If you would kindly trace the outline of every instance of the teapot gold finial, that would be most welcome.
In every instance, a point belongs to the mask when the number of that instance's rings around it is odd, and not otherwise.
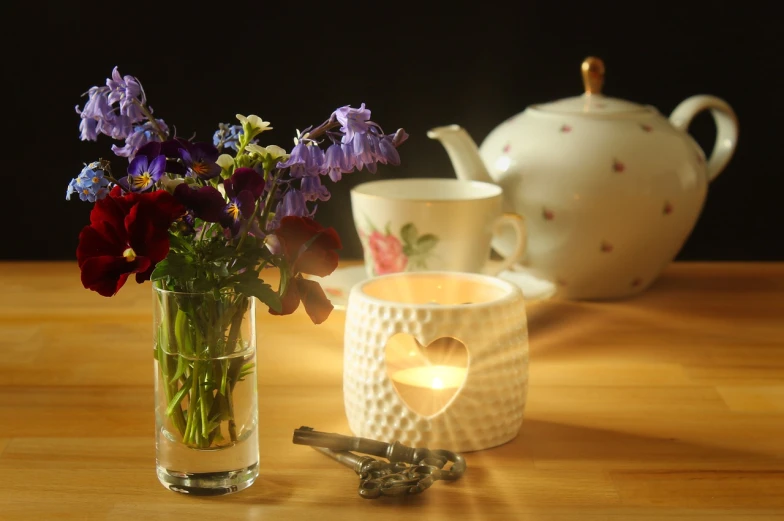
[[[587,94],[601,94],[601,90],[604,82],[605,68],[603,61],[601,59],[594,57],[587,57],[582,63],[581,67],[586,95]]]

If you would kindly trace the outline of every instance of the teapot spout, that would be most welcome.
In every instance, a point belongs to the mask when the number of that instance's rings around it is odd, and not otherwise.
[[[467,180],[472,180],[493,183],[494,181],[490,176],[480,156],[477,145],[467,132],[458,125],[450,125],[430,129],[427,134],[429,138],[439,140],[445,148],[454,168],[457,178]]]

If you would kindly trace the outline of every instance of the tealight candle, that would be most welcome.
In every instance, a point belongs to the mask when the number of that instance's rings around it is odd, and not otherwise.
[[[443,409],[457,392],[466,377],[467,369],[463,367],[440,365],[425,365],[400,370],[394,373],[391,377],[396,390],[408,405],[412,409],[425,416],[433,415]]]
[[[522,422],[528,384],[528,351],[525,301],[519,287],[496,277],[462,272],[419,271],[389,274],[368,279],[353,286],[348,302],[344,335],[344,365],[343,378],[344,402],[350,429],[356,436],[409,445],[464,452],[492,447],[508,442],[518,434]]]

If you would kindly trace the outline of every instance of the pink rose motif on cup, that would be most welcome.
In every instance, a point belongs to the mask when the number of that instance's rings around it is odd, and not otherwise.
[[[371,232],[359,231],[360,238],[366,243],[372,262],[372,271],[374,275],[381,275],[406,271],[414,269],[427,269],[427,261],[433,254],[433,250],[439,241],[438,237],[432,234],[419,235],[417,228],[413,223],[407,223],[401,227],[399,237],[392,233],[390,227],[391,223],[387,223],[384,232],[380,231],[370,224]]]
[[[393,273],[404,271],[407,265],[408,261],[407,257],[403,254],[403,247],[401,241],[393,235],[384,235],[377,231],[373,231],[369,236],[368,241],[374,265],[374,272],[378,275]]]
[[[625,164],[617,159],[614,159],[612,166],[612,170],[617,173],[623,173],[625,170]]]

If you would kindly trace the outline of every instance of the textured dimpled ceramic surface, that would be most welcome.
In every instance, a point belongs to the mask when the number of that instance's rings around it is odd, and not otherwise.
[[[387,275],[366,281],[353,287],[349,297],[344,340],[344,402],[350,428],[355,435],[391,442],[396,440],[409,445],[460,451],[480,450],[502,444],[516,437],[522,423],[528,385],[528,332],[523,295],[519,288],[503,280],[483,275],[448,272],[422,272]],[[430,416],[424,416],[410,409],[397,393],[387,369],[386,346],[389,339],[398,333],[408,333],[424,347],[440,338],[451,337],[461,341],[469,354],[465,381],[444,409]]]

